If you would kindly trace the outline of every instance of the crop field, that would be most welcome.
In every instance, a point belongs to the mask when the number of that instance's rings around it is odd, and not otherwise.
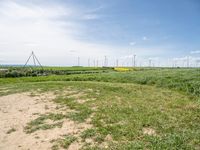
[[[186,150],[200,150],[200,69],[196,68],[118,68],[62,67],[45,67],[43,73],[47,73],[46,75],[28,74],[24,70],[22,74],[18,71],[23,68],[8,68],[7,72],[2,73],[0,81],[0,149],[49,149],[56,150],[63,149],[76,150],[80,149],[87,150],[118,150],[151,149],[160,150],[164,149],[173,150],[179,149]],[[12,76],[13,72],[16,75],[16,71],[20,76]],[[9,76],[5,75],[10,72]],[[41,69],[34,69],[37,71]]]

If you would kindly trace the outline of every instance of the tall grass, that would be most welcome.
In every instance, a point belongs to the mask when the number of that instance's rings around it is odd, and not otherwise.
[[[147,69],[143,70],[123,73],[115,72],[106,73],[92,74],[88,74],[66,75],[62,75],[58,76],[54,75],[50,76],[30,77],[14,78],[0,79],[0,85],[5,84],[15,83],[32,82],[56,81],[93,81],[102,82],[133,83],[148,85],[153,85],[159,87],[165,88],[172,89],[184,92],[192,96],[200,96],[200,69],[151,69]]]

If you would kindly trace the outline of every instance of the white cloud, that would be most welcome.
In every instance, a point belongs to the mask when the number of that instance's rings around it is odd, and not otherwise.
[[[121,56],[120,59],[124,59],[133,58],[135,56],[131,54],[132,55]]]
[[[149,39],[145,36],[141,39],[145,41]]]
[[[132,46],[136,45],[136,42],[131,42],[128,44]]]
[[[200,50],[195,50],[197,51],[192,51],[189,53],[194,54],[200,54]]]
[[[196,58],[196,63],[200,63],[200,58],[198,58],[197,60]]]
[[[63,7],[59,5],[44,5],[46,6],[40,5],[41,6],[30,4],[32,3],[28,4],[17,3],[13,1],[2,1],[1,3],[0,1],[1,10],[0,8],[0,13],[5,16],[14,19],[18,20],[19,19],[25,19],[29,20],[34,19],[38,20],[41,19],[50,19],[57,18],[61,16],[69,16],[73,13],[71,9],[71,8],[66,9]]]
[[[176,57],[172,59],[175,61],[187,61],[187,60],[192,58],[193,57],[185,56],[183,57]]]
[[[127,47],[121,46],[119,42],[115,45],[107,45],[99,44],[94,42],[92,43],[85,40],[80,40],[82,37],[89,36],[90,32],[86,32],[87,20],[91,20],[98,19],[103,16],[99,11],[103,8],[102,6],[92,9],[83,9],[85,10],[78,9],[73,5],[64,5],[55,1],[48,3],[40,0],[36,5],[35,1],[15,0],[0,0],[0,60],[4,59],[3,63],[12,64],[22,64],[25,62],[31,51],[34,51],[36,55],[44,65],[76,65],[77,57],[81,57],[81,63],[87,65],[87,60],[90,56],[91,60],[97,59],[104,59],[105,54],[109,59],[109,60],[122,57],[122,56],[130,58],[133,57],[129,54],[136,54],[138,59],[143,56],[147,58],[166,54],[170,48],[166,48],[166,46],[148,47],[140,47],[135,41],[131,41]],[[145,35],[141,40],[149,40]],[[130,48],[130,45],[135,47]]]
[[[100,45],[77,40],[76,36],[81,35],[82,31],[81,25],[77,22],[73,20],[73,16],[75,17],[79,16],[81,20],[80,11],[78,11],[74,8],[55,4],[42,5],[38,6],[31,3],[23,4],[25,3],[18,3],[14,1],[1,1],[0,4],[0,46],[0,52],[4,54],[0,56],[5,58],[7,63],[11,64],[16,63],[24,63],[31,51],[34,51],[43,64],[48,65],[55,65],[53,64],[62,65],[73,65],[73,61],[78,55],[83,58],[89,57],[96,57],[110,54],[112,47],[104,45]],[[93,19],[97,17],[97,16],[91,14],[84,19]],[[70,54],[70,50],[75,50],[76,52]]]
[[[106,7],[102,5],[95,8],[91,9],[90,9],[85,12],[89,13],[96,13],[105,8]]]
[[[147,59],[150,59],[148,60],[159,61],[160,58],[158,57],[151,57]]]
[[[183,67],[188,67],[188,65],[194,67],[196,67],[200,65],[200,57],[186,56],[182,57],[178,57],[174,58],[173,59],[172,61],[176,63],[176,66]]]
[[[86,14],[82,16],[82,19],[85,20],[94,20],[100,18],[100,16],[96,14]]]

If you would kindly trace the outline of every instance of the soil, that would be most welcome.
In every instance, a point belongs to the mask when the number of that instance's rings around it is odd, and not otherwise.
[[[51,149],[54,144],[50,141],[60,138],[64,135],[70,134],[78,137],[81,132],[87,129],[93,127],[87,123],[77,123],[71,120],[67,119],[62,120],[63,124],[61,128],[56,127],[56,128],[45,130],[38,130],[35,132],[28,134],[24,132],[24,128],[27,124],[29,122],[39,117],[40,114],[46,114],[51,112],[56,113],[70,112],[71,110],[67,108],[53,102],[53,99],[57,97],[55,94],[48,92],[50,93],[37,94],[36,96],[32,96],[31,93],[21,93],[4,96],[0,97],[0,150],[36,150],[40,149],[45,150]],[[81,143],[76,141],[70,145],[68,149],[71,150],[77,150],[81,148]]]

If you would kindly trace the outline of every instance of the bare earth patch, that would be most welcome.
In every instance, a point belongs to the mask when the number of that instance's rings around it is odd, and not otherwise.
[[[63,137],[65,135],[72,135],[78,137],[81,132],[92,127],[92,125],[85,123],[77,123],[73,121],[66,118],[62,119],[63,123],[61,128],[56,127],[51,129],[43,130],[38,130],[34,132],[29,134],[25,133],[24,129],[29,122],[37,118],[40,114],[57,113],[65,113],[73,111],[68,108],[55,103],[53,101],[57,96],[51,92],[42,94],[38,94],[34,96],[29,93],[25,93],[15,94],[0,97],[0,138],[0,150],[13,150],[17,149],[22,150],[34,150],[43,149],[41,150],[51,149],[54,143],[50,141]],[[68,149],[75,150],[80,149],[82,144],[79,140],[74,142],[70,145]],[[52,123],[52,120],[47,120],[46,123]]]
[[[149,135],[152,136],[156,136],[157,135],[155,130],[151,128],[143,128],[143,134]]]

